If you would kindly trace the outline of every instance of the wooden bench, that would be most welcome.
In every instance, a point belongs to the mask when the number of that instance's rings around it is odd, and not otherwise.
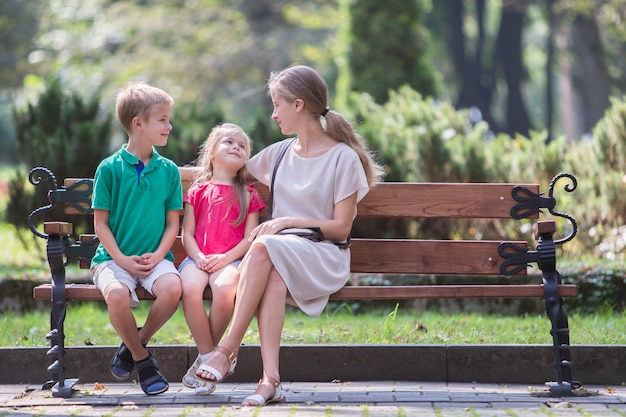
[[[555,219],[539,221],[534,226],[537,247],[531,250],[527,241],[392,239],[353,236],[351,250],[351,272],[367,274],[455,275],[461,278],[469,276],[501,276],[526,275],[528,265],[536,263],[542,274],[542,281],[535,284],[486,284],[346,286],[330,297],[339,300],[395,300],[429,298],[537,298],[545,300],[547,315],[550,319],[556,381],[548,383],[551,394],[557,396],[572,395],[572,390],[580,386],[579,382],[572,381],[567,313],[564,307],[564,298],[577,296],[577,286],[562,284],[556,265],[555,247],[575,238],[577,228],[575,220],[566,214],[555,212],[556,200],[552,195],[556,182],[563,177],[568,180],[565,190],[571,193],[576,187],[576,179],[568,174],[559,174],[550,183],[548,197],[541,193],[538,184],[449,183],[379,183],[358,206],[358,219],[376,218],[391,219],[538,219],[541,211],[546,209],[554,216],[565,218],[570,222],[573,229],[569,236],[559,240],[554,239]],[[43,233],[36,228],[35,221],[45,212],[60,204],[66,213],[79,216],[92,215],[91,202],[92,179],[65,178],[63,186],[58,187],[54,174],[44,167],[37,167],[30,171],[29,180],[34,186],[47,186],[49,204],[31,212],[28,225],[34,234],[47,240],[47,257],[52,276],[51,283],[37,286],[34,290],[35,300],[51,300],[51,330],[47,337],[51,340],[51,356],[56,359],[48,369],[53,378],[43,387],[53,389],[54,396],[69,396],[75,380],[66,380],[64,364],[64,322],[67,302],[74,300],[102,300],[102,295],[93,285],[65,283],[65,265],[76,260],[86,269],[97,245],[97,238],[93,235],[84,235],[74,242],[72,222],[43,222]],[[196,168],[180,167],[184,191],[189,187]],[[179,237],[172,249],[178,264],[185,256]],[[267,202],[267,187],[257,183],[257,188]],[[148,293],[138,290],[140,299],[152,299]],[[208,288],[204,295],[207,300],[212,297]]]

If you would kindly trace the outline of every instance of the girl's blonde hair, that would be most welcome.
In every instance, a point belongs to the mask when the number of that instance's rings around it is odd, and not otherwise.
[[[232,123],[221,123],[213,128],[207,138],[199,149],[199,155],[196,161],[195,165],[201,169],[194,180],[194,185],[207,182],[211,180],[213,176],[213,170],[212,157],[214,156],[216,147],[225,136],[234,134],[233,132],[241,134],[246,138],[246,160],[251,156],[251,141],[249,137],[241,127]],[[247,187],[247,182],[248,172],[245,165],[238,170],[233,182],[234,189],[239,203],[240,212],[238,218],[233,222],[232,226],[237,226],[243,223],[247,216],[250,203],[250,193]]]
[[[328,105],[328,91],[326,83],[318,72],[308,66],[300,65],[290,67],[278,72],[271,73],[268,83],[268,88],[287,102],[292,103],[297,99],[303,99],[305,108],[316,117],[326,117],[325,132],[339,142],[344,142],[357,153],[364,168],[368,183],[370,187],[382,178],[383,170],[381,166],[376,163],[372,153],[361,136],[356,132],[351,124],[339,113],[330,109]]]

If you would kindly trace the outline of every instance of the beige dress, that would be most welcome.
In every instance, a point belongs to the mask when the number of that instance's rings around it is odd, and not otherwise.
[[[356,153],[344,143],[339,143],[323,155],[315,158],[303,158],[297,155],[291,146],[280,163],[276,176],[274,187],[274,210],[273,217],[293,216],[311,219],[333,219],[334,205],[356,192],[357,196],[357,203],[366,195],[369,190],[364,170]],[[273,263],[285,282],[289,292],[298,307],[310,316],[319,316],[327,304],[329,296],[343,287],[349,278],[350,264],[350,249],[341,249],[330,242],[314,242],[292,235],[264,235],[256,238],[255,243],[262,242],[267,248]],[[270,145],[249,160],[247,166],[251,174],[261,182],[269,186],[274,165],[284,141]]]

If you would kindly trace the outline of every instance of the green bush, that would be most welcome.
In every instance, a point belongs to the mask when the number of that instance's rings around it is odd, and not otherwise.
[[[56,177],[57,183],[67,177],[91,177],[100,161],[110,153],[111,127],[111,114],[108,112],[100,113],[100,97],[97,93],[86,99],[74,92],[65,91],[59,79],[53,77],[47,83],[36,104],[29,103],[25,109],[14,108],[13,112],[16,129],[17,146],[21,165],[30,168],[40,166],[48,168]],[[9,193],[11,197],[6,210],[6,220],[19,228],[27,226],[27,214],[36,208],[47,204],[47,190],[42,186],[32,191],[31,186],[26,186],[27,176],[23,169],[18,169],[9,184]],[[86,219],[75,223],[77,233],[92,229],[91,223]],[[61,210],[54,210],[54,218],[59,220],[68,219]]]
[[[592,313],[603,310],[623,312],[626,308],[626,272],[621,261],[596,260],[586,259],[581,261],[571,262],[562,262],[559,268],[563,283],[577,284],[580,294],[575,298],[566,300],[567,309],[588,313]]]

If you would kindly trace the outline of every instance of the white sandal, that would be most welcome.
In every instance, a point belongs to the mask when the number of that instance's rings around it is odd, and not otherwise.
[[[260,380],[258,386],[269,384],[274,387],[274,395],[270,398],[266,399],[260,394],[256,393],[246,397],[242,403],[242,407],[243,406],[260,407],[270,404],[284,401],[284,397],[282,395],[282,387],[280,382],[272,378],[268,378],[268,380]],[[243,404],[243,403],[247,401],[251,401],[257,403],[257,405]]]
[[[201,355],[199,353],[194,362],[183,377],[182,383],[185,387],[194,389],[195,393],[198,395],[208,395],[214,392],[216,388],[216,384],[212,382],[201,380],[196,377],[196,373],[199,367],[202,363]],[[211,356],[212,352],[208,354],[207,359]]]
[[[212,355],[216,352],[218,352],[225,356],[228,360],[230,365],[226,375],[223,375],[220,371],[213,367],[207,364],[203,363],[199,365],[198,369],[195,374],[196,378],[201,381],[205,381],[213,384],[221,382],[227,377],[233,374],[237,363],[237,356],[231,351],[227,348],[222,346],[218,346],[213,350]],[[212,374],[216,379],[205,379],[200,373],[203,372],[207,372]]]
[[[185,387],[190,388],[195,388],[197,379],[195,375],[199,367],[202,363],[202,359],[199,353],[197,357],[194,361],[182,379],[182,383]]]

